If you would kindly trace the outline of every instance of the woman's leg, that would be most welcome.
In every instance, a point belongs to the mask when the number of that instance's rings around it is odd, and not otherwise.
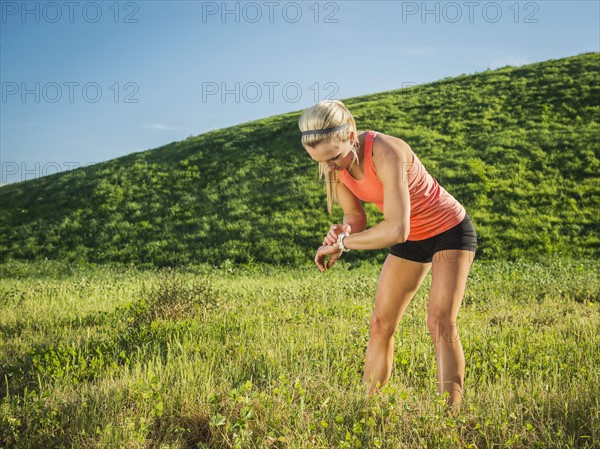
[[[459,412],[462,396],[465,367],[464,355],[457,328],[457,317],[464,293],[468,275],[474,258],[474,252],[461,250],[444,250],[434,254],[432,264],[432,281],[429,299],[427,324],[432,337],[436,354],[438,391],[442,394],[448,390],[450,396],[448,402],[452,407],[454,416]]]
[[[393,337],[402,315],[421,284],[432,263],[422,263],[411,261],[389,254],[384,262],[377,287],[375,303],[370,325],[370,338],[366,352],[365,361],[364,381],[368,388],[368,392],[372,393],[377,387],[378,382],[382,386],[390,379],[393,361]]]

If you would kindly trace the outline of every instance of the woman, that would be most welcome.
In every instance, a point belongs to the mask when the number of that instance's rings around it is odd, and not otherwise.
[[[435,346],[438,389],[441,394],[449,392],[448,402],[454,415],[458,412],[462,396],[465,366],[464,354],[458,335],[456,320],[477,245],[475,229],[464,207],[429,174],[406,142],[398,138],[373,131],[358,133],[353,116],[340,100],[321,101],[303,112],[298,123],[302,134],[301,143],[312,158],[319,163],[321,177],[326,176],[328,211],[331,215],[332,200],[336,200],[343,209],[343,223],[332,225],[316,255],[315,262],[321,272],[331,267],[344,251],[391,248],[383,265],[376,292],[375,304],[370,323],[370,337],[365,358],[364,380],[370,394],[389,380],[393,362],[393,337],[403,314],[430,268],[432,272],[431,288],[429,293],[427,325]],[[360,200],[374,203],[383,213],[385,219],[366,231],[366,215]]]

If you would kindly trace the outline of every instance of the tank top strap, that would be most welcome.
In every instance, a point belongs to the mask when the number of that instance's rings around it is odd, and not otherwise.
[[[338,177],[346,186],[363,185],[367,184],[371,185],[375,182],[379,181],[376,175],[372,158],[372,148],[374,139],[378,133],[375,131],[367,131],[364,142],[364,149],[363,162],[364,170],[363,177],[357,180],[348,173],[346,169],[342,170],[338,173]]]
[[[376,177],[376,172],[374,167],[372,155],[373,146],[373,142],[377,134],[377,131],[368,131],[365,139],[364,158],[364,162],[365,170],[369,170],[371,173],[369,174]],[[365,172],[365,177],[367,174]]]

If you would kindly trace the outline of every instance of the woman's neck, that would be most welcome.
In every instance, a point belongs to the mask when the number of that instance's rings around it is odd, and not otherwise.
[[[357,152],[358,160],[358,164],[356,163],[352,164],[351,170],[349,169],[347,170],[350,175],[356,179],[362,179],[364,172],[363,166],[364,158],[364,143],[366,135],[366,132],[364,132],[358,136],[359,142]]]

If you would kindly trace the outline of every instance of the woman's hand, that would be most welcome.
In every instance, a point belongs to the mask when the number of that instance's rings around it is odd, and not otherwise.
[[[338,248],[337,244],[332,246],[323,245],[318,249],[314,260],[318,268],[321,272],[325,272],[325,270],[330,268],[333,264],[342,254],[342,250]],[[325,266],[325,258],[328,254],[330,256],[328,261]]]
[[[324,239],[322,245],[325,246],[329,246],[333,245],[337,243],[337,239],[339,234],[346,232],[350,235],[351,229],[350,224],[333,224],[330,229],[328,233]]]

